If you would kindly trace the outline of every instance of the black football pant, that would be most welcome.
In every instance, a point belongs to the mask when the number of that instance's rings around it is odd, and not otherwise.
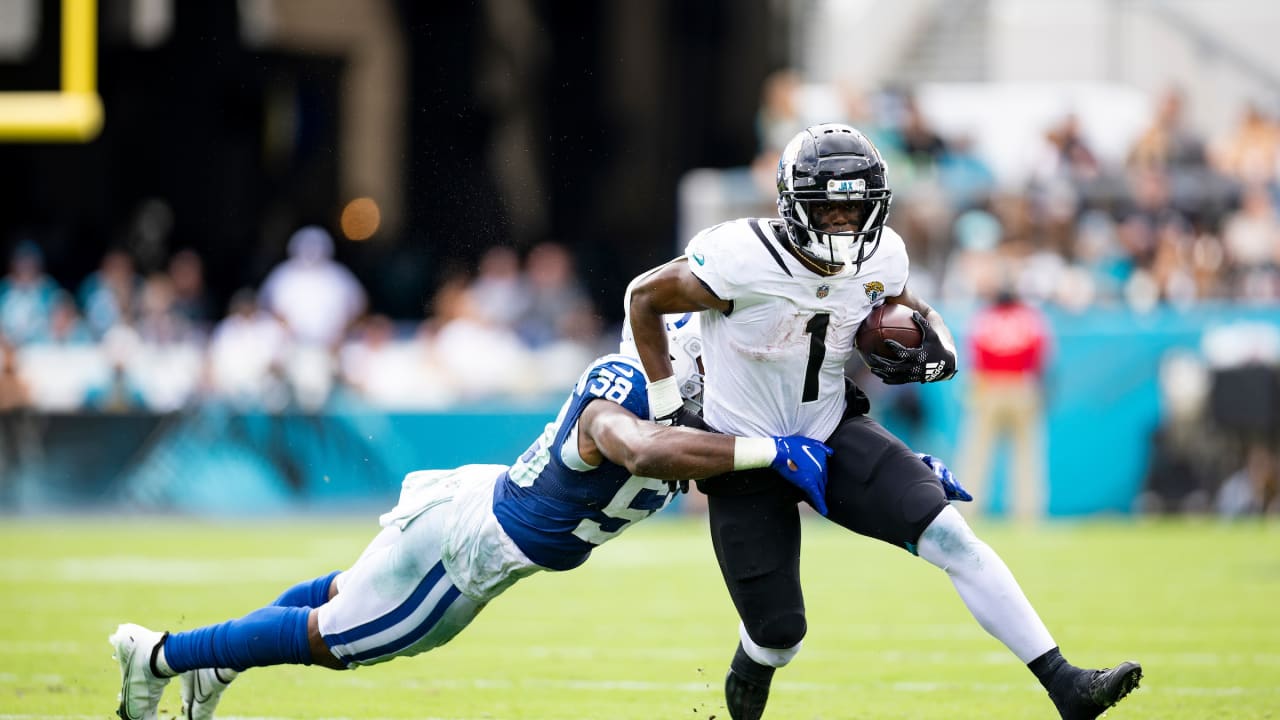
[[[709,520],[714,549],[727,588],[752,641],[765,648],[786,649],[795,646],[805,636],[806,624],[799,570],[801,537],[798,506],[804,495],[769,469],[727,474],[698,483],[708,498]],[[828,519],[856,533],[888,542],[913,552],[921,533],[947,504],[942,487],[929,468],[909,448],[872,419],[862,414],[846,417],[826,442],[834,451],[828,466]]]

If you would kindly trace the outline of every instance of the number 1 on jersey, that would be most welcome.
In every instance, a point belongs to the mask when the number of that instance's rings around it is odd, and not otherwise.
[[[817,313],[807,323],[805,327],[806,333],[810,335],[810,347],[802,397],[802,402],[811,402],[817,400],[819,396],[819,379],[826,352],[825,340],[829,324],[830,313]]]

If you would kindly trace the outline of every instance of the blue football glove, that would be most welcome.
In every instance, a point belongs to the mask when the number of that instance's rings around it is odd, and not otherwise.
[[[975,498],[961,485],[952,472],[942,461],[928,454],[916,453],[918,457],[930,468],[938,479],[944,490],[947,500],[968,502]]]
[[[832,449],[821,442],[804,436],[794,435],[783,437],[773,437],[777,453],[770,467],[789,482],[804,492],[809,502],[820,515],[827,516],[828,510],[825,500],[827,480],[827,459],[832,453]]]

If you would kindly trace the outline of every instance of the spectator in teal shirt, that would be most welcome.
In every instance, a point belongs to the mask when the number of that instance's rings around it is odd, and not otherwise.
[[[36,244],[29,240],[22,240],[13,250],[10,260],[10,271],[0,282],[0,333],[16,345],[23,345],[43,337],[48,333],[55,301],[59,287],[44,271],[42,252]]]

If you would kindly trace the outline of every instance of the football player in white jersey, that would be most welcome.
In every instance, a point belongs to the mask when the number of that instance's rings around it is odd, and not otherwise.
[[[165,684],[180,674],[184,717],[193,720],[210,718],[223,692],[238,672],[248,668],[287,663],[343,669],[418,654],[450,641],[490,601],[518,580],[540,570],[569,570],[584,563],[594,548],[669,504],[678,483],[740,469],[771,468],[821,507],[829,448],[805,437],[738,437],[650,423],[647,381],[638,359],[624,342],[621,353],[596,359],[584,372],[555,419],[512,465],[470,465],[452,470],[414,472],[405,477],[398,505],[379,519],[383,529],[350,568],[293,585],[272,604],[236,620],[174,634],[155,632],[134,624],[122,624],[110,638],[123,675],[118,714],[125,720],[154,720]],[[680,373],[672,377],[690,393],[690,402],[699,394],[697,316],[686,315],[667,322]]]
[[[705,369],[704,420],[712,429],[733,434],[768,435],[796,433],[824,439],[833,450],[826,495],[829,519],[857,533],[897,545],[943,569],[978,622],[1026,664],[1044,686],[1064,720],[1094,719],[1138,685],[1140,665],[1128,661],[1108,670],[1088,670],[1069,665],[999,555],[974,535],[934,476],[902,442],[866,415],[870,404],[856,387],[847,388],[843,370],[853,353],[856,330],[873,308],[888,301],[911,307],[924,336],[920,347],[893,346],[895,357],[863,356],[872,371],[888,383],[933,382],[950,378],[957,371],[954,342],[940,315],[908,288],[908,259],[901,236],[885,225],[892,195],[879,151],[857,129],[841,124],[824,124],[802,130],[783,151],[777,171],[779,219],[739,219],[704,230],[691,239],[684,255],[635,279],[628,290],[627,311],[647,376],[654,417],[679,423],[680,407],[661,319],[664,313],[701,311]],[[740,642],[726,678],[726,701],[733,720],[753,720],[762,717],[774,670],[788,663],[798,651],[807,627],[799,573],[800,524],[795,489],[762,473],[737,471],[697,483],[707,496],[713,543],[724,579],[740,616]]]

